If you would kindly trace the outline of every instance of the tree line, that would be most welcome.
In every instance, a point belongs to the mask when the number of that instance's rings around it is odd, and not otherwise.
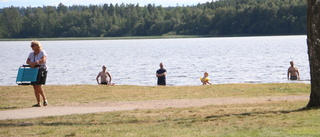
[[[32,38],[75,37],[108,37],[131,36],[149,36],[172,35],[208,35],[215,36],[238,35],[275,35],[306,34],[306,30],[307,18],[306,20],[307,2],[304,0],[219,0],[191,6],[161,7],[150,4],[143,6],[136,4],[115,4],[91,5],[87,6],[81,5],[66,6],[61,3],[57,6],[27,7],[7,7],[0,9],[0,38]]]

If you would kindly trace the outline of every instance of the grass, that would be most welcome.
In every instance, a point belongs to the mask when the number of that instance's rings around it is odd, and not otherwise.
[[[49,117],[32,119],[10,120],[4,120],[0,121],[0,136],[112,136],[116,137],[129,136],[206,136],[315,136],[319,136],[320,132],[319,128],[320,124],[320,110],[315,109],[309,110],[302,110],[306,105],[308,101],[273,101],[268,103],[246,104],[239,104],[215,106],[210,106],[183,108],[172,108],[148,110],[139,110],[89,114]],[[156,100],[171,99],[211,98],[220,97],[249,97],[301,95],[310,95],[310,84],[292,84],[286,83],[284,84],[226,84],[207,86],[174,86],[170,87],[138,86],[113,86],[83,85],[61,86],[44,86],[45,91],[49,99],[51,105],[62,105],[65,103],[80,103],[93,102],[116,101]],[[35,100],[31,86],[0,86],[1,111],[9,109],[24,108],[29,107]]]
[[[42,86],[51,105],[62,105],[66,103],[83,103],[94,102],[117,101],[132,101],[155,100],[180,99],[197,99],[204,98],[227,97],[250,97],[271,96],[294,95],[308,94],[310,91],[310,84],[293,84],[285,83],[283,84],[221,84],[209,86],[171,86],[167,87],[149,86],[132,86],[128,85],[118,86],[85,85],[55,86]],[[32,86],[0,86],[0,98],[1,102],[0,107],[0,111],[5,109],[16,108],[25,108],[36,102],[33,92]]]

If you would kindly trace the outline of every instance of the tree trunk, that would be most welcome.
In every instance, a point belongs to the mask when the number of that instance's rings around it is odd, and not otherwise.
[[[311,83],[311,89],[310,100],[308,104],[307,103],[307,108],[320,108],[320,0],[308,0],[307,25],[307,37],[308,51],[310,67]]]

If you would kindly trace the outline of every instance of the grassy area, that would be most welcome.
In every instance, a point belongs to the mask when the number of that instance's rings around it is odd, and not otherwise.
[[[151,86],[132,86],[128,85],[118,86],[88,85],[55,86],[42,86],[51,105],[62,105],[66,103],[83,103],[94,102],[117,101],[129,101],[152,100],[181,99],[195,99],[204,98],[227,97],[250,97],[271,96],[292,95],[309,94],[310,90],[310,84],[293,84],[286,83],[282,84],[221,84],[209,86],[169,86],[165,87]],[[32,86],[0,86],[0,98],[1,102],[0,107],[0,111],[9,108],[24,108],[29,107],[36,102],[33,92]]]
[[[170,108],[158,110],[139,110],[92,114],[74,115],[18,120],[4,120],[0,121],[0,136],[116,136],[197,136],[319,136],[320,116],[320,110],[301,110],[307,103],[307,101],[283,101],[275,102],[273,101],[268,103],[248,104],[240,104],[183,108]],[[226,84],[206,86],[174,86],[170,87],[140,86],[110,86],[88,85],[56,86],[43,86],[46,92],[51,105],[62,105],[65,103],[84,103],[89,102],[122,101],[153,100],[172,99],[208,98],[223,97],[250,97],[273,96],[304,95],[309,95],[310,89],[310,84]],[[1,110],[30,107],[36,100],[31,86],[0,86]]]

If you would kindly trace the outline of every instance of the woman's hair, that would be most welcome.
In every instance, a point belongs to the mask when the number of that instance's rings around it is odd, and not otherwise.
[[[42,50],[42,46],[40,42],[39,41],[33,40],[31,43],[31,45],[38,45],[39,49]]]

